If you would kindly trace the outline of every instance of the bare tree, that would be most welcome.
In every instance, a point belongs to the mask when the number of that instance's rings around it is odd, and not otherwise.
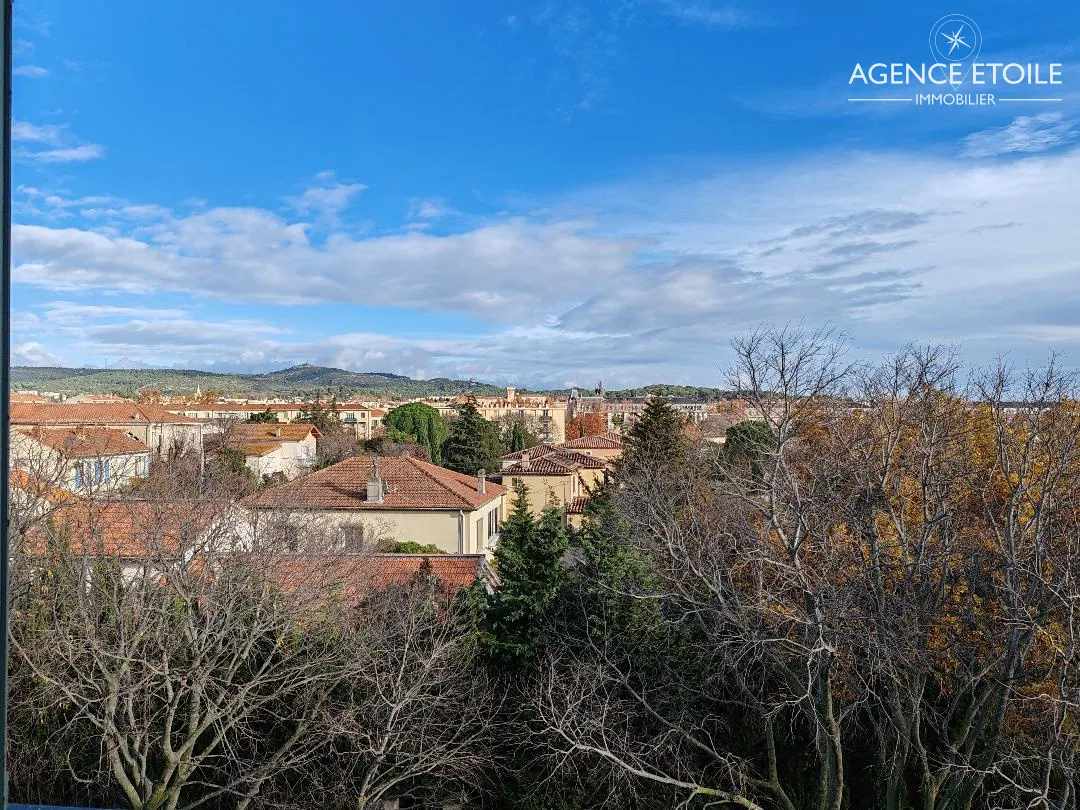
[[[479,663],[465,602],[448,598],[443,585],[429,572],[423,570],[409,581],[371,596],[360,608],[349,647],[353,654],[351,678],[321,729],[334,743],[313,777],[322,779],[327,795],[348,796],[347,807],[362,808],[378,807],[383,798],[444,799],[479,796],[482,779],[499,760],[493,746],[501,700]]]
[[[154,499],[77,501],[29,532],[15,565],[13,640],[13,722],[29,732],[13,755],[19,772],[62,785],[83,784],[83,795],[99,801],[124,801],[135,810],[207,807],[310,806],[315,799],[295,784],[327,773],[325,761],[337,763],[343,782],[378,796],[399,788],[403,795],[424,780],[474,774],[486,758],[476,754],[489,701],[483,678],[473,674],[463,621],[442,601],[422,601],[419,589],[392,596],[399,583],[372,577],[369,554],[342,552],[340,538],[308,538],[300,545],[320,551],[300,576],[283,576],[300,557],[280,551],[276,535],[248,545],[246,530],[227,501],[177,498],[159,489]]]
[[[550,656],[533,698],[538,736],[558,763],[576,768],[590,760],[620,773],[627,791],[668,791],[686,805],[782,808],[880,806],[885,808],[1076,807],[1077,632],[1080,422],[1072,380],[1053,367],[1019,376],[999,367],[968,391],[957,388],[954,358],[940,350],[910,350],[876,370],[850,366],[830,337],[782,330],[758,333],[736,344],[738,387],[770,429],[772,440],[751,464],[725,457],[713,468],[693,456],[677,470],[624,469],[613,498],[635,553],[648,561],[654,586],[622,595],[658,605],[655,626],[666,629],[671,655],[634,650],[646,626],[573,634]]]

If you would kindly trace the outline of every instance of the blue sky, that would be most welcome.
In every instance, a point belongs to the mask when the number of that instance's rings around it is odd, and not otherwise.
[[[854,353],[877,357],[912,341],[953,343],[975,364],[1005,354],[1022,363],[1080,349],[1080,57],[1080,3],[988,2],[966,9],[943,3],[827,4],[693,0],[579,0],[471,2],[50,3],[16,0],[13,344],[15,363],[97,366],[119,361],[228,370],[266,370],[306,362],[424,377],[453,376],[537,386],[588,384],[601,376],[609,387],[659,381],[722,385],[729,340],[760,323],[832,324],[848,334]],[[927,37],[936,20],[953,12],[970,14],[982,31],[982,61],[1062,64],[1061,101],[950,108],[847,102],[855,62],[933,62]]]

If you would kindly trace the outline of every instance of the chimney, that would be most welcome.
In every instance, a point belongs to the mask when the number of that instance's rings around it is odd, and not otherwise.
[[[480,469],[477,474],[477,492],[482,495],[486,494],[486,472],[484,469]]]
[[[521,460],[520,465],[523,470],[529,470],[531,467],[530,452],[527,450],[523,450],[521,456]]]
[[[516,388],[512,386],[507,386],[506,391],[506,397],[508,401],[512,403],[516,401]]]
[[[367,485],[366,500],[371,503],[382,503],[384,491],[383,484],[379,471],[377,456],[372,463],[372,471],[367,481]]]

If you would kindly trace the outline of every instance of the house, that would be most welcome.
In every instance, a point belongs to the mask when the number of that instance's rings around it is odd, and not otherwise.
[[[85,393],[69,397],[63,400],[66,404],[101,403],[123,403],[131,401],[119,395],[98,393]]]
[[[194,419],[174,414],[158,406],[140,404],[132,401],[121,402],[67,403],[13,403],[10,410],[10,422],[16,428],[37,426],[55,428],[100,427],[122,432],[143,443],[156,456],[164,456],[177,451],[189,451],[202,452],[202,424]]]
[[[313,424],[292,424],[240,422],[229,427],[224,439],[226,446],[243,452],[249,469],[261,478],[279,474],[289,481],[310,469],[316,458],[317,441],[322,435]],[[208,437],[207,446],[220,445],[220,437]]]
[[[260,491],[241,500],[241,506],[251,511],[255,538],[269,521],[277,521],[288,539],[307,526],[322,526],[339,533],[345,548],[364,546],[376,533],[380,540],[398,542],[413,541],[436,546],[446,553],[487,554],[496,545],[503,513],[504,488],[481,477],[466,476],[408,456],[394,457],[363,455],[352,458],[284,484]]]
[[[511,493],[519,481],[527,487],[530,510],[537,515],[550,505],[555,505],[565,509],[577,499],[587,497],[588,493],[602,482],[607,465],[604,460],[559,446],[543,444],[533,448],[509,454],[504,457],[501,472],[503,484]],[[508,514],[513,508],[512,493],[508,505]]]
[[[545,396],[530,396],[519,394],[514,387],[507,387],[505,397],[476,397],[476,407],[484,419],[496,422],[522,420],[528,429],[534,430],[543,442],[558,442],[564,438],[567,415],[567,401]],[[459,406],[468,399],[464,396],[449,398],[427,398],[420,400],[435,408],[446,418],[451,419],[457,416]]]
[[[250,421],[253,416],[269,413],[278,423],[291,423],[301,418],[306,409],[311,408],[311,403],[299,402],[218,402],[213,404],[199,403],[170,403],[162,406],[173,414],[200,421],[212,432],[224,420]],[[356,403],[335,403],[335,408],[342,425],[352,430],[358,439],[369,439],[377,435],[386,412],[379,408]],[[328,407],[330,403],[322,403]]]
[[[48,428],[35,426],[12,431],[11,438],[13,464],[25,471],[58,487],[78,493],[116,489],[125,486],[133,477],[144,476],[148,473],[150,450],[144,443],[121,431],[101,427],[81,426],[70,428]]]
[[[176,563],[187,564],[202,552],[224,542],[226,523],[220,518],[227,514],[226,505],[178,501],[165,503],[146,500],[98,500],[92,498],[69,500],[57,506],[46,518],[30,528],[24,535],[22,551],[31,558],[61,551],[89,559],[97,558],[113,560],[128,580],[149,568],[157,571]]]
[[[442,595],[448,598],[480,581],[490,593],[499,586],[499,578],[485,554],[375,554],[332,553],[328,554],[267,554],[262,560],[269,577],[277,582],[284,590],[294,592],[304,588],[312,598],[321,599],[331,594],[347,601],[358,601],[368,594],[407,584],[425,571],[436,578]]]
[[[582,437],[563,442],[557,446],[562,449],[571,450],[585,455],[598,458],[606,462],[610,462],[621,456],[623,438],[621,434],[611,431],[600,434]]]

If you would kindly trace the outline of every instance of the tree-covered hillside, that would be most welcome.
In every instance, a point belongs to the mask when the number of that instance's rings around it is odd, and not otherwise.
[[[388,373],[362,373],[333,368],[303,364],[283,370],[261,374],[225,374],[194,370],[148,369],[101,369],[15,366],[11,370],[11,386],[13,390],[44,390],[67,394],[90,393],[115,393],[132,397],[142,387],[156,388],[167,394],[192,394],[198,386],[204,392],[211,390],[227,395],[278,396],[307,396],[329,392],[341,398],[360,393],[376,396],[426,396],[449,395],[468,392],[481,396],[497,395],[505,389],[487,384],[443,378],[420,380]]]

